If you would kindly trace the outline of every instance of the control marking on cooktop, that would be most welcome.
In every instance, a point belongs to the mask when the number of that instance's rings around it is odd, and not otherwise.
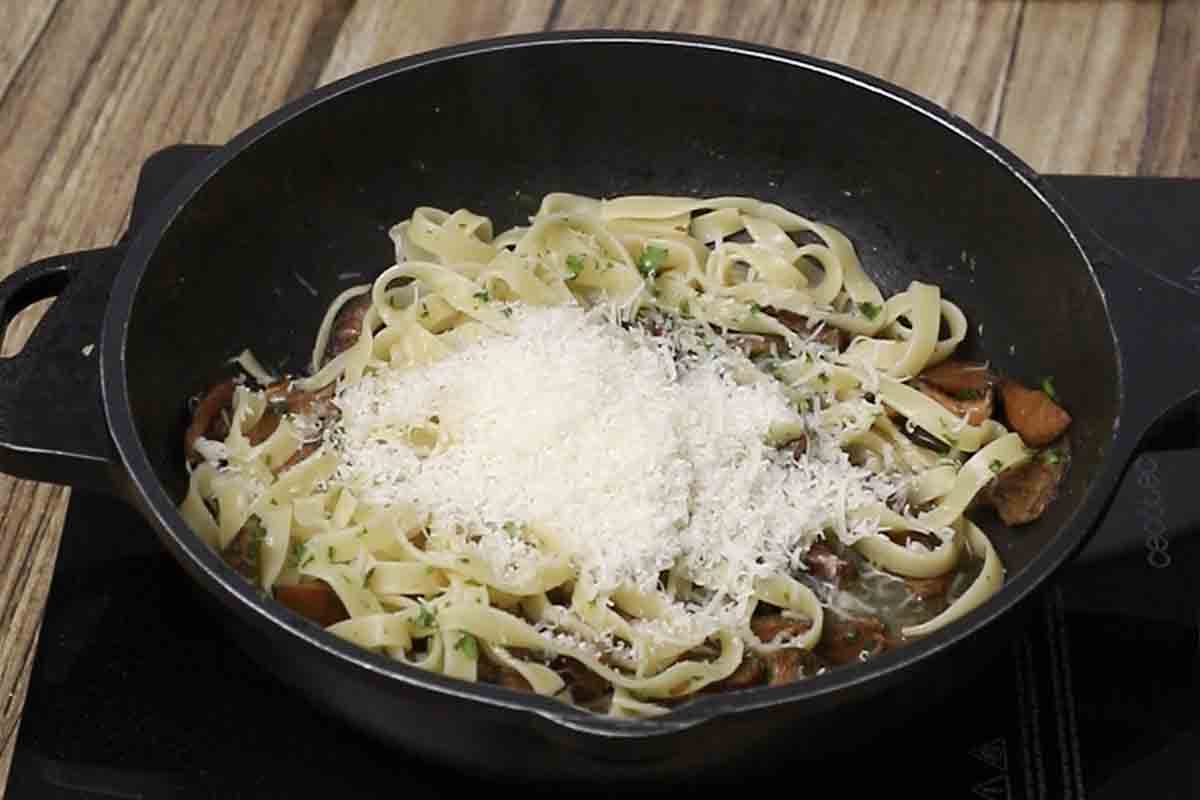
[[[1007,770],[1007,742],[1004,737],[998,737],[970,749],[969,754],[984,763],[998,770]]]
[[[1200,292],[1200,265],[1198,265],[1192,269],[1187,278],[1186,282],[1193,291]]]
[[[972,794],[985,800],[1008,800],[1011,796],[1011,789],[1007,774],[1001,774],[980,783],[972,787]]]

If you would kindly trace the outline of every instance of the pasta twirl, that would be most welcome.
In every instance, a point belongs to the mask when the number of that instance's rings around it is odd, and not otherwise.
[[[943,389],[967,330],[966,316],[933,285],[919,282],[886,299],[864,271],[850,242],[837,230],[756,198],[590,197],[549,194],[528,224],[497,234],[483,215],[421,207],[391,230],[397,261],[374,281],[339,294],[318,327],[309,376],[274,379],[246,352],[247,375],[199,406],[186,444],[191,478],[181,512],[199,534],[251,579],[350,642],[425,669],[550,695],[613,715],[656,716],[699,693],[787,682],[878,653],[947,624],[985,601],[1003,582],[1003,568],[984,532],[965,517],[971,505],[995,496],[1000,477],[1022,475],[1049,462],[991,415],[991,382],[985,399]]]

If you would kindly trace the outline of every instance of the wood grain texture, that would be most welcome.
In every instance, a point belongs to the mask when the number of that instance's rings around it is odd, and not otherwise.
[[[1160,26],[1148,101],[1149,105],[1138,163],[1138,173],[1148,175],[1180,175],[1200,177],[1200,3],[1190,0],[1174,0],[1166,5]]]
[[[550,18],[555,5],[553,0],[463,0],[459,2],[427,2],[423,0],[400,0],[394,3],[360,2],[349,15],[329,61],[321,76],[323,84],[386,61],[455,43],[481,38],[541,30]]]
[[[1114,2],[1095,5],[1063,2],[1032,4],[1026,8],[1022,35],[1013,61],[1004,116],[998,131],[1000,140],[1022,155],[1034,168],[1045,171],[1136,174],[1148,114],[1155,54],[1162,24],[1161,10],[1143,3]]]
[[[293,96],[376,63],[448,44],[497,35],[548,29],[609,28],[677,30],[739,38],[828,58],[871,72],[934,100],[992,134],[1040,170],[1200,175],[1200,3],[1195,0],[1080,2],[1005,0],[728,0],[433,0],[0,0],[0,276],[39,257],[110,243],[124,226],[138,167],[154,149],[182,141],[221,142]],[[68,494],[66,490],[0,477],[0,787],[4,783]],[[38,316],[32,312],[11,328],[6,348],[18,346]]]
[[[331,18],[338,30],[349,6],[341,2],[249,2],[235,0],[177,3],[64,0],[47,20],[32,49],[18,60],[10,86],[0,102],[0,176],[0,273],[6,273],[38,257],[112,243],[123,227],[140,163],[157,148],[182,141],[223,141],[294,94],[309,89],[319,72],[308,59],[315,50],[322,68],[334,37],[328,33]],[[0,753],[0,785],[5,779],[35,638],[59,541],[67,490],[0,477]],[[24,315],[5,337],[10,348],[20,343],[36,321],[36,315]],[[6,51],[20,49],[0,28]]]
[[[699,3],[684,1],[645,3],[632,0],[604,3],[589,0],[565,0],[554,26],[559,29],[614,27],[633,29],[666,29],[730,37],[793,50],[843,63],[889,80],[936,101],[988,132],[994,131],[1009,60],[1014,45],[1021,8],[1020,4],[988,2],[929,2],[925,0],[900,0],[889,3],[828,0],[807,3],[764,0],[733,3]]]
[[[54,13],[59,0],[28,0],[28,2],[11,2],[0,4],[0,36],[0,104],[3,99],[14,77],[35,47]]]

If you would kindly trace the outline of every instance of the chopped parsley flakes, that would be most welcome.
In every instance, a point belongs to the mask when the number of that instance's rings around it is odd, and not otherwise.
[[[474,659],[478,658],[479,651],[478,642],[472,634],[468,633],[464,633],[460,637],[455,645],[455,650],[459,651],[468,657]]]
[[[653,245],[647,245],[642,252],[636,262],[636,266],[640,274],[646,278],[653,278],[668,256],[668,251],[664,248]]]
[[[298,569],[306,564],[313,559],[311,555],[307,554],[305,543],[301,542],[292,542],[289,548],[286,561],[287,566]]]
[[[1043,378],[1040,385],[1042,391],[1052,400],[1057,401],[1058,397],[1053,382],[1053,377],[1049,376]]]
[[[435,624],[435,613],[429,608],[422,604],[416,620],[417,625],[424,628],[432,628]]]
[[[566,280],[575,280],[583,270],[585,265],[583,256],[575,254],[567,255],[566,262],[567,273]]]
[[[865,301],[858,304],[859,311],[869,320],[874,321],[878,316],[882,310],[882,306],[869,302]]]

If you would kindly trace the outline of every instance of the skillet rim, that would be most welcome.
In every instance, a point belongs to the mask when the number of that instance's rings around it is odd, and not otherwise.
[[[883,688],[902,677],[904,672],[952,647],[1006,615],[1051,576],[1088,535],[1108,500],[1123,466],[1118,446],[1121,414],[1126,404],[1124,372],[1111,312],[1080,234],[1065,217],[1071,215],[1062,198],[1030,167],[1002,145],[945,108],[885,80],[841,64],[769,46],[704,35],[651,31],[586,30],[565,32],[535,32],[468,42],[396,59],[347,76],[297,98],[261,118],[197,164],[169,193],[136,233],[112,286],[102,328],[100,362],[103,408],[117,453],[127,473],[127,494],[155,528],[163,544],[192,577],[223,604],[256,627],[273,627],[337,663],[338,668],[364,669],[373,680],[398,681],[407,686],[496,707],[531,714],[568,729],[608,739],[653,739],[723,717],[801,701],[829,697],[863,686]],[[233,572],[185,523],[151,465],[135,426],[127,379],[126,347],[131,315],[140,284],[161,239],[185,206],[221,169],[275,129],[342,94],[393,76],[439,63],[494,52],[546,46],[568,47],[586,45],[637,45],[697,49],[736,58],[757,58],[820,75],[897,103],[964,138],[1019,180],[1068,236],[1103,305],[1106,330],[1116,355],[1117,413],[1104,460],[1069,517],[1035,558],[980,608],[928,636],[867,662],[838,668],[819,678],[780,686],[699,697],[664,717],[644,720],[609,718],[548,698],[438,675],[368,652],[329,633],[277,603],[267,603],[251,585]]]

